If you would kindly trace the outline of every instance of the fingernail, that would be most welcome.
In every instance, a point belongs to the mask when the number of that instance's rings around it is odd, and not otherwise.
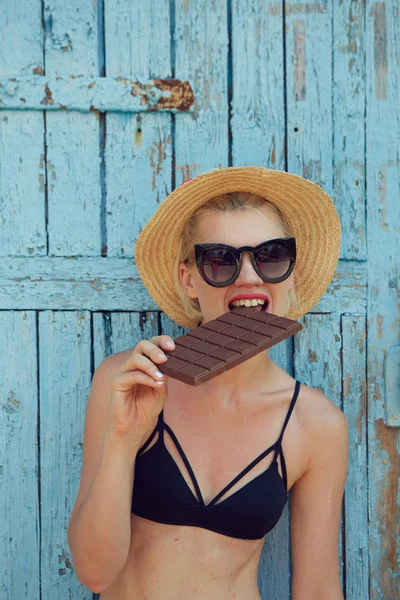
[[[165,343],[166,347],[173,348],[175,347],[175,344],[173,342],[169,341],[168,341]]]
[[[156,370],[155,373],[156,377],[161,378],[163,378],[163,373],[158,370]]]

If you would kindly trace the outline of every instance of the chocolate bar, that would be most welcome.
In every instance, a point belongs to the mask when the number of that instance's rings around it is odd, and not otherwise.
[[[188,384],[196,386],[238,365],[262,351],[271,347],[302,329],[302,325],[296,321],[259,310],[254,307],[238,307],[192,330],[186,334],[173,339],[176,346],[174,350],[164,352],[168,357],[167,361],[157,365],[159,370],[164,374]]]

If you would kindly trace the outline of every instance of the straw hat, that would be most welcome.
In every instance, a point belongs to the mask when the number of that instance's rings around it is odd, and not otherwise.
[[[188,318],[174,285],[173,267],[183,225],[202,204],[221,194],[240,191],[256,194],[266,199],[277,207],[285,217],[296,242],[297,255],[295,267],[296,279],[295,288],[300,308],[296,311],[289,311],[287,317],[296,320],[310,310],[325,292],[332,280],[339,257],[341,229],[338,213],[330,196],[317,185],[299,176],[280,171],[251,166],[216,169],[200,174],[177,187],[162,203],[140,233],[135,246],[134,257],[139,274],[150,295],[164,312],[174,321],[186,328],[192,329],[197,326],[197,320]]]

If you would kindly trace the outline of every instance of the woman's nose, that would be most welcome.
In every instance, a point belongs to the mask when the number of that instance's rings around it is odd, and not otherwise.
[[[256,283],[263,283],[263,280],[259,276],[255,270],[252,263],[250,253],[245,253],[242,257],[242,263],[239,275],[235,282],[237,286],[249,284],[253,285]]]

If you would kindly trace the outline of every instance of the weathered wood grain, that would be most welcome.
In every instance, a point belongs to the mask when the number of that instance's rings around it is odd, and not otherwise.
[[[365,102],[365,33],[364,29],[365,11],[365,2],[332,2],[333,44],[332,52],[333,86],[332,108],[333,112],[333,194],[342,226],[341,257],[348,259],[365,260],[366,256],[365,203],[365,132],[364,122]]]
[[[348,423],[349,445],[349,463],[344,498],[344,511],[345,529],[343,541],[345,545],[345,561],[344,568],[346,600],[362,598],[368,598],[369,572],[368,549],[368,497],[367,442],[367,387],[366,372],[367,350],[367,338],[366,315],[342,315],[341,322],[342,348],[342,374],[341,372],[343,408]]]
[[[69,520],[78,491],[82,456],[82,435],[86,404],[91,378],[91,338],[90,313],[85,311],[63,312],[45,312],[39,313],[39,369],[40,403],[39,409],[40,423],[40,511],[41,519],[40,556],[42,597],[55,599],[78,598],[89,600],[92,595],[75,577],[72,556],[68,546],[67,533]],[[35,563],[39,560],[36,555],[32,559]]]
[[[175,169],[176,185],[199,173],[215,168],[228,166],[228,149],[229,145],[228,130],[228,50],[227,3],[222,1],[202,2],[188,2],[188,0],[174,0],[174,35],[175,76],[181,79],[191,79],[195,98],[194,112],[189,114],[181,113],[175,115]]]
[[[170,115],[158,113],[127,115],[113,113],[106,116],[105,158],[106,178],[106,206],[107,256],[133,256],[135,242],[142,228],[171,190],[172,142]],[[170,46],[170,25],[169,2],[165,0],[155,3],[146,3],[139,0],[123,0],[117,5],[105,3],[106,75],[117,76],[124,72],[129,76],[148,78],[167,78],[171,76]]]
[[[400,17],[397,3],[385,2],[373,2],[369,0],[366,4],[366,76],[367,101],[366,106],[367,229],[368,285],[367,293],[368,307],[368,477],[369,525],[370,600],[384,600],[398,597],[399,552],[400,524],[398,513],[400,466],[399,456],[400,440],[399,430],[385,425],[385,391],[384,366],[388,348],[399,345],[399,307],[400,205],[399,201],[400,181],[399,143],[400,137],[400,114],[399,107],[400,85],[398,74],[400,61]]]
[[[0,77],[0,109],[53,111],[62,110],[85,112],[96,111],[102,112],[111,111],[127,112],[170,111],[191,111],[194,99],[190,83],[172,79],[153,79],[145,81],[124,77],[72,77],[31,75],[16,77]]]
[[[233,0],[232,5],[232,75],[232,87],[231,91],[232,103],[230,124],[232,137],[232,166],[255,165],[273,169],[285,170],[285,84],[283,32],[283,14],[271,16],[271,11],[277,4],[272,0],[248,0],[244,2],[240,0]]]
[[[45,179],[44,156],[43,117],[40,113],[17,114],[13,111],[0,111],[0,256],[15,255],[23,256],[46,255],[46,245],[44,199],[44,185]],[[28,0],[23,3],[15,3],[11,0],[6,0],[0,3],[0,76],[31,74],[36,71],[42,71],[43,65],[41,14],[41,4],[39,0]]]
[[[93,314],[93,344],[94,370],[109,355],[131,349],[132,352],[141,339],[151,339],[151,337],[158,335],[159,327],[158,322],[159,320],[157,312],[144,312],[140,313],[120,312],[116,313],[108,312],[97,312]]]
[[[2,343],[2,349],[0,361],[0,490],[0,593],[4,598],[17,599],[39,598],[40,580],[41,575],[38,557],[40,550],[40,493],[38,487],[40,468],[38,445],[38,397],[36,337],[36,317],[33,311],[0,312],[0,327]]]
[[[285,6],[287,99],[286,97],[287,117],[287,161],[288,171],[300,175],[317,183],[329,194],[333,192],[332,94],[332,0],[326,0],[320,3],[310,3],[303,0]],[[298,5],[295,11],[292,4]],[[320,5],[325,9],[320,11]]]
[[[296,377],[309,386],[319,390],[324,394],[343,411],[342,384],[342,357],[341,352],[343,343],[340,322],[340,314],[331,314],[311,315],[307,314],[300,318],[299,322],[303,325],[303,329],[295,337],[295,365]],[[344,515],[342,506],[338,549],[339,571],[342,588],[344,590],[345,551],[343,547],[344,523]]]
[[[73,255],[96,256],[101,255],[101,228],[100,224],[101,190],[99,174],[99,115],[92,113],[88,115],[76,112],[61,111],[46,114],[48,221],[49,254],[55,256],[69,256]],[[68,76],[83,75],[92,77],[99,75],[98,52],[98,15],[96,9],[96,3],[73,0],[67,3],[62,0],[48,0],[44,5],[45,41],[45,76]]]

